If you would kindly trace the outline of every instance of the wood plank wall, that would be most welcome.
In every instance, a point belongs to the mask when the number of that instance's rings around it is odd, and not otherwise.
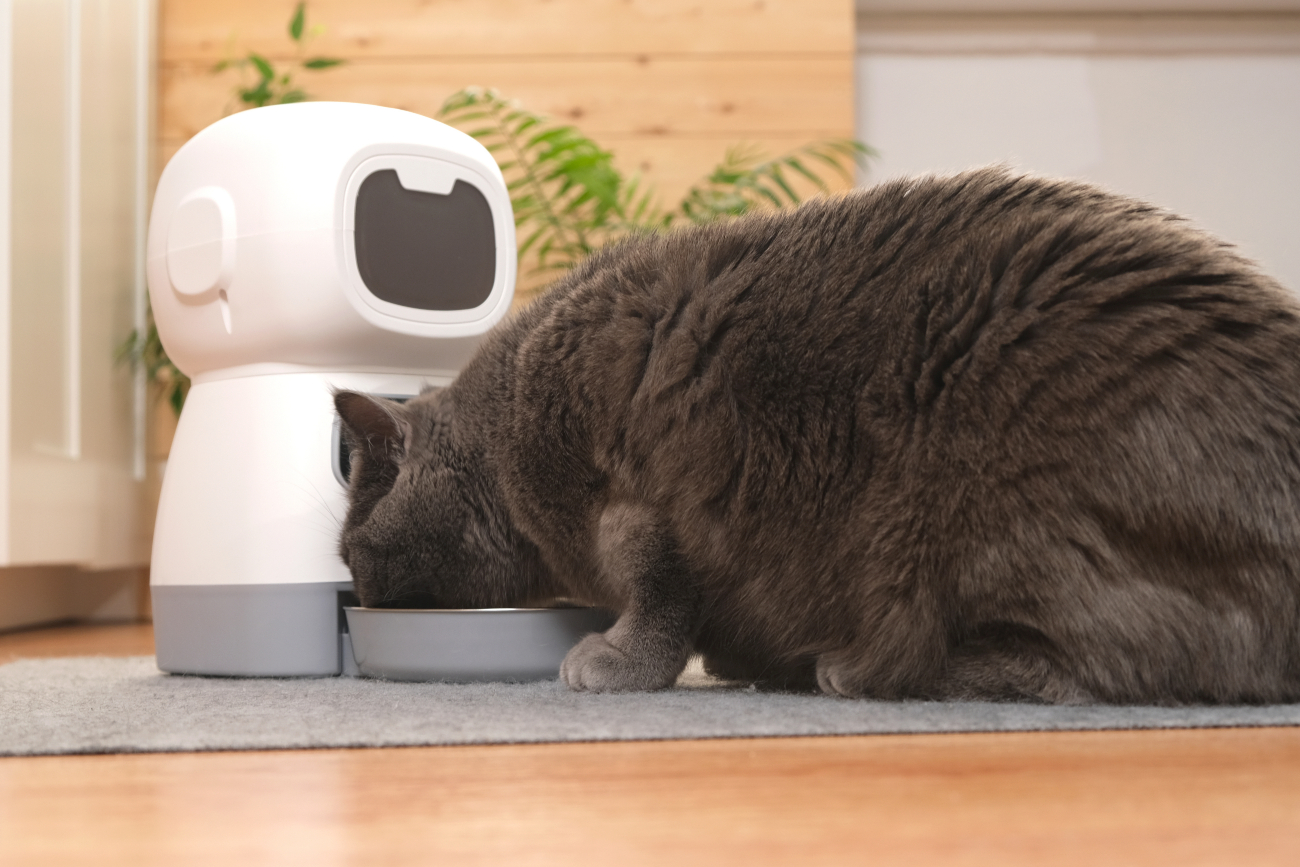
[[[448,95],[467,85],[495,87],[531,109],[574,124],[614,152],[622,169],[642,171],[656,186],[664,202],[672,202],[719,161],[730,144],[752,143],[775,155],[815,139],[853,135],[854,14],[852,0],[310,0],[307,21],[326,28],[310,45],[310,53],[345,58],[346,66],[300,77],[314,98],[376,103],[433,115]],[[160,167],[189,137],[230,110],[233,74],[213,75],[212,64],[235,51],[255,50],[279,62],[295,57],[285,29],[296,0],[160,0],[160,105],[158,153]]]

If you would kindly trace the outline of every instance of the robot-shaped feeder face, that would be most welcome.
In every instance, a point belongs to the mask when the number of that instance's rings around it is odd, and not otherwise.
[[[488,152],[469,136],[428,118],[393,109],[344,103],[306,103],[250,110],[228,117],[199,133],[173,157],[160,179],[151,221],[148,256],[149,287],[160,334],[172,359],[189,375],[250,365],[307,365],[315,368],[453,371],[463,363],[474,342],[507,312],[513,294],[516,260],[513,214],[503,178]]]

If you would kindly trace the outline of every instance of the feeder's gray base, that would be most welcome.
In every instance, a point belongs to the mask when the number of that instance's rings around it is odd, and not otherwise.
[[[159,668],[169,673],[235,676],[329,676],[344,673],[344,665],[339,593],[352,589],[346,582],[232,585],[156,585],[151,588],[157,662]]]

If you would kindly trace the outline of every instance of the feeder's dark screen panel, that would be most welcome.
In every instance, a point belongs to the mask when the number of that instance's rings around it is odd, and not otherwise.
[[[474,186],[458,179],[447,196],[402,188],[395,169],[372,172],[362,183],[357,194],[354,217],[356,258],[360,276],[371,293],[387,302],[416,309],[450,311],[476,308],[488,298],[495,281],[496,249],[491,208],[482,193]]]

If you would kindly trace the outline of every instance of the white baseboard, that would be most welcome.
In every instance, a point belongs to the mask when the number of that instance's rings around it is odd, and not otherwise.
[[[147,571],[141,568],[105,571],[86,571],[70,566],[0,567],[0,631],[66,621],[106,622],[138,620],[147,615]]]

